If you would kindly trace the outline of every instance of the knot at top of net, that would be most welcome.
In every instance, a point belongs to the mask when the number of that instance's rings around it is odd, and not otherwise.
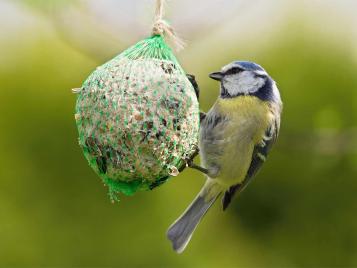
[[[173,29],[166,21],[162,19],[157,19],[153,25],[153,35],[161,35],[168,34],[168,32],[172,32],[173,30]]]
[[[155,35],[160,35],[164,37],[168,37],[168,38],[172,43],[176,49],[176,50],[180,50],[184,48],[185,44],[178,36],[174,30],[170,25],[168,22],[163,19],[164,14],[164,10],[165,0],[157,0],[156,3],[155,21],[153,25],[152,34]]]

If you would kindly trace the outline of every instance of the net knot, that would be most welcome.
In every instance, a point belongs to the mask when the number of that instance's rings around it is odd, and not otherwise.
[[[171,28],[165,20],[159,19],[153,25],[153,29],[152,34],[155,35],[161,35],[163,36],[166,31],[167,33],[168,28]]]
[[[165,0],[157,0],[156,12],[155,17],[155,21],[153,25],[152,32],[153,35],[159,35],[163,37],[167,37],[178,51],[184,48],[185,47],[185,43],[176,33],[169,23],[163,19],[164,13],[164,6]]]

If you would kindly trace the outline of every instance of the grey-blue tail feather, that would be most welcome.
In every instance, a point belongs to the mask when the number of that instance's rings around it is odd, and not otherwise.
[[[215,201],[219,195],[219,194],[215,197],[208,201],[206,201],[204,197],[199,194],[180,218],[175,221],[169,228],[167,232],[167,237],[172,243],[173,249],[178,253],[182,253],[185,248],[190,240],[193,233],[199,223],[208,210],[212,205]]]

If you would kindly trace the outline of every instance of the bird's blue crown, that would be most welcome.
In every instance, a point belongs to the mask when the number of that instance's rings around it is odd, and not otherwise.
[[[261,66],[255,63],[247,61],[234,61],[236,62],[232,63],[238,67],[241,67],[246,70],[249,71],[265,71]]]

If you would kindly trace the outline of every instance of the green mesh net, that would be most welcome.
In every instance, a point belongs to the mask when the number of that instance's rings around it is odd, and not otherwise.
[[[163,183],[171,176],[176,176],[185,164],[185,159],[191,158],[197,147],[199,124],[199,110],[197,98],[193,88],[186,75],[171,50],[160,35],[155,35],[138,43],[107,63],[97,68],[84,83],[78,94],[75,117],[79,133],[79,143],[90,165],[109,188],[109,194],[113,200],[117,200],[117,193],[131,195],[140,190],[152,189]]]

